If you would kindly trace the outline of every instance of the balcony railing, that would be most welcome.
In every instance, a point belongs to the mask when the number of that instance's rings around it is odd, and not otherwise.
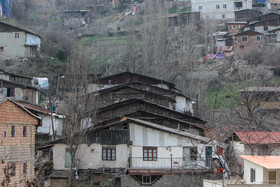
[[[201,158],[191,159],[175,158],[157,158],[153,160],[148,161],[143,159],[143,157],[130,157],[130,169],[170,169],[174,170],[195,169],[207,169],[211,168],[211,159],[206,162],[205,159]]]

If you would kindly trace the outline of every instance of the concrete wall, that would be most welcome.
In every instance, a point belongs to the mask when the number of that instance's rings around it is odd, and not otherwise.
[[[263,167],[262,167],[251,162],[244,159],[244,179],[246,184],[262,184],[264,181],[264,172]],[[250,178],[250,173],[251,168],[255,169],[256,173],[256,181],[253,183],[251,183]]]
[[[106,161],[102,160],[102,146],[106,146],[107,145],[93,144],[89,146],[86,144],[80,144],[76,152],[77,168],[80,169],[96,169],[104,167],[117,168],[126,168],[128,165],[129,148],[126,144],[116,145],[116,160],[114,161]],[[57,144],[53,146],[53,156],[54,170],[68,170],[68,168],[65,168],[65,151],[67,147],[65,144]],[[112,147],[114,146],[110,146],[108,147]]]
[[[193,115],[193,110],[192,101],[189,100],[188,102],[186,99],[186,97],[182,96],[176,96],[176,101],[175,110],[181,112],[190,111]]]
[[[4,47],[4,51],[2,52],[0,52],[1,56],[14,57],[21,57],[25,56],[25,45],[24,47],[26,40],[26,33],[24,32],[4,32],[0,33],[0,47]],[[15,38],[15,33],[19,33],[19,38]]]
[[[192,11],[199,12],[201,12],[201,15],[203,19],[217,19],[221,20],[222,19],[229,20],[233,20],[236,18],[235,17],[234,10],[235,12],[234,2],[242,2],[243,4],[242,10],[243,9],[252,9],[252,2],[251,0],[247,1],[242,0],[238,1],[228,0],[197,0],[199,1],[192,0]],[[218,10],[216,7],[218,4],[220,7]],[[223,5],[226,5],[226,8],[223,7]],[[202,6],[202,9],[199,9],[200,6]],[[223,18],[223,14],[225,17]]]
[[[52,122],[51,117],[50,115],[40,114],[39,113],[39,117],[42,117],[42,126],[38,127],[37,130],[38,133],[46,133],[51,135],[53,134],[52,127]],[[62,136],[63,130],[63,119],[54,116],[53,118],[54,128],[57,136]]]

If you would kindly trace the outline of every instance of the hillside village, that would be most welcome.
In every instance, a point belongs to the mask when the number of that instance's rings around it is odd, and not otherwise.
[[[280,0],[228,0],[224,1],[202,0],[79,0],[0,0],[0,186],[93,187],[169,186],[212,187],[257,187],[280,186],[280,131],[279,118],[280,104],[279,100],[280,90]]]

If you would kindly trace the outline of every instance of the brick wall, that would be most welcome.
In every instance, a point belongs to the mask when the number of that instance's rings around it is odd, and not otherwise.
[[[0,167],[0,182],[5,179],[5,175],[4,170],[6,170],[6,174],[11,175],[9,174],[13,173],[9,181],[9,185],[14,186],[19,186],[20,183],[24,184],[26,180],[31,180],[34,176],[34,170],[35,148],[35,127],[38,123],[38,119],[33,116],[19,106],[8,100],[0,104],[0,160],[1,158]]]

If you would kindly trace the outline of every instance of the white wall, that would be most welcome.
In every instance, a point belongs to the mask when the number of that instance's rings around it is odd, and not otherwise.
[[[25,56],[25,46],[26,36],[25,32],[0,32],[0,47],[4,47],[4,51],[2,52],[0,52],[1,56],[3,55],[7,57],[21,57]],[[15,38],[15,33],[19,33],[19,38]]]
[[[244,159],[244,179],[246,182],[246,184],[261,184],[264,182],[264,172],[263,167],[260,166]],[[256,182],[252,183],[251,183],[250,178],[250,173],[251,168],[255,169],[256,173]]]
[[[102,158],[102,146],[107,147],[105,146],[113,147],[115,146],[109,145],[92,144],[89,146],[86,144],[80,144],[76,152],[77,168],[80,169],[96,169],[104,167],[117,168],[126,168],[128,165],[129,149],[127,145],[126,144],[116,145],[116,160],[114,161],[103,161]],[[53,156],[54,170],[66,170],[69,168],[65,168],[65,151],[67,146],[64,144],[55,144],[53,147]]]
[[[191,100],[187,100],[186,97],[182,96],[176,96],[175,100],[176,98],[176,101],[175,110],[179,112],[181,112],[190,111],[193,115],[193,107],[192,102]]]
[[[235,9],[234,6],[234,2],[239,2],[240,1],[227,0],[192,0],[192,11],[199,12],[201,12],[201,15],[203,19],[224,19],[226,20],[231,19],[235,19],[235,15],[234,13]],[[243,4],[242,10],[243,9],[252,9],[252,0],[240,0]],[[218,10],[215,5],[219,5],[220,7]],[[202,6],[202,9],[199,9],[199,6]],[[225,15],[225,18],[222,18],[222,15]],[[226,8],[223,7],[223,5],[226,5]]]
[[[53,134],[52,127],[52,123],[51,116],[49,115],[45,115],[39,114],[39,117],[42,117],[42,126],[38,127],[37,130],[38,133],[47,133],[51,135]],[[62,136],[63,130],[63,119],[55,116],[53,117],[54,127],[57,136]]]

